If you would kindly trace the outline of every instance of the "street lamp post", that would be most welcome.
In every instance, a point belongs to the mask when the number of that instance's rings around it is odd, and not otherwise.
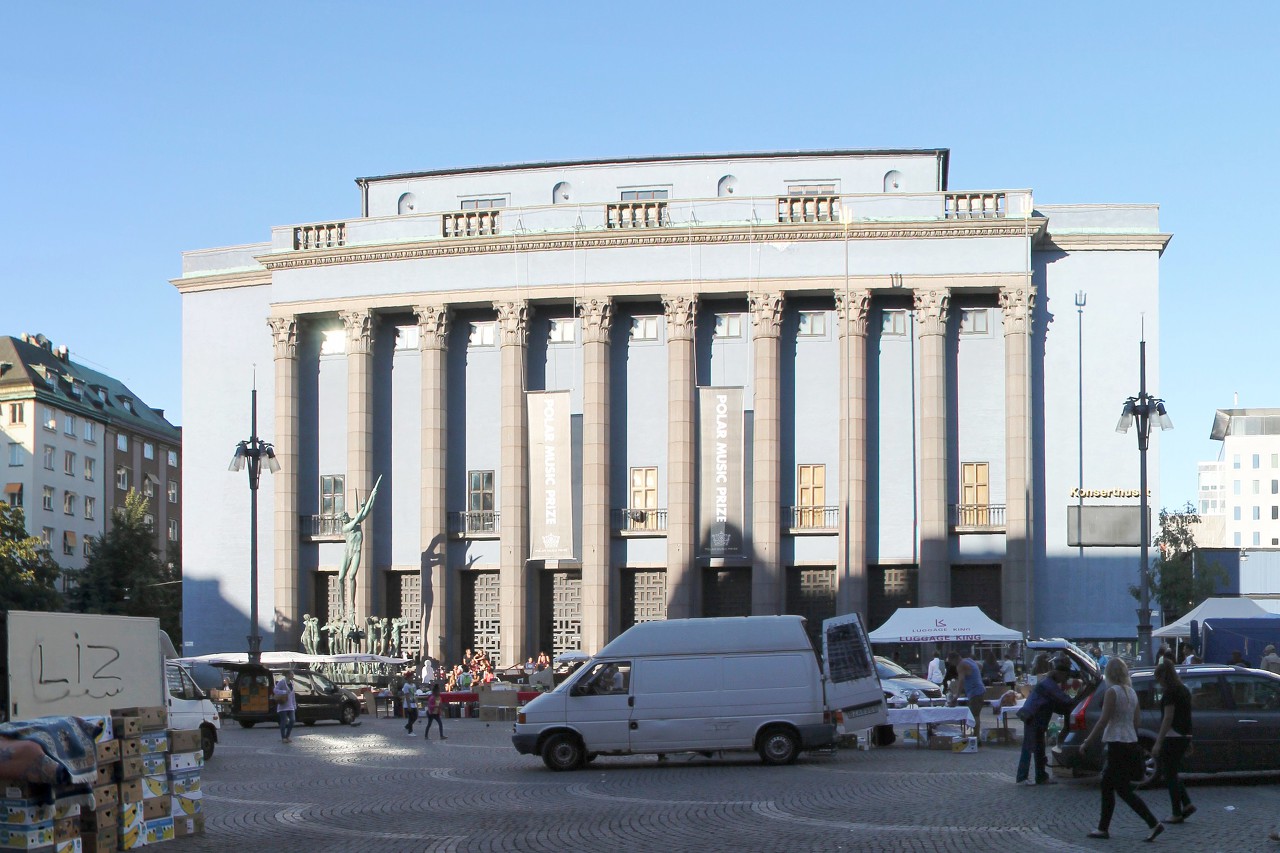
[[[257,391],[254,387],[251,398],[251,435],[248,440],[239,442],[228,470],[237,471],[247,468],[251,495],[250,558],[250,595],[251,601],[250,628],[251,632],[248,637],[248,660],[253,663],[261,662],[261,638],[259,630],[258,603],[258,491],[261,468],[264,463],[269,471],[274,474],[280,470],[280,464],[276,461],[273,445],[261,440],[257,434]]]
[[[1140,465],[1139,497],[1140,501],[1140,599],[1137,625],[1140,662],[1144,665],[1152,665],[1150,603],[1149,550],[1150,541],[1147,472],[1147,453],[1152,421],[1162,430],[1173,429],[1173,424],[1166,411],[1164,400],[1149,396],[1146,387],[1146,363],[1145,338],[1140,343],[1140,395],[1126,399],[1116,432],[1127,433],[1136,420]]]

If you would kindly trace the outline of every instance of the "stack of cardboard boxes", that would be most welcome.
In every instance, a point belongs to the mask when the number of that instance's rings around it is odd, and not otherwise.
[[[81,805],[58,801],[51,804],[30,784],[19,782],[5,782],[0,801],[0,849],[16,849],[46,851],[61,853],[81,853],[82,849],[78,822]]]
[[[486,722],[505,721],[515,722],[518,703],[518,690],[513,686],[488,684],[481,685],[477,691],[479,700],[479,715],[481,720]]]

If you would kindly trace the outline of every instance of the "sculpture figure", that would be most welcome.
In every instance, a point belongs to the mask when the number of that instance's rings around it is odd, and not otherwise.
[[[377,653],[384,656],[389,654],[391,636],[390,627],[390,620],[386,617],[382,617],[379,624],[379,647]]]
[[[370,615],[366,619],[367,654],[379,654],[381,645],[381,621],[378,617]]]
[[[367,500],[358,506],[356,515],[352,517],[344,512],[341,517],[343,534],[345,541],[344,553],[338,577],[342,600],[341,604],[342,612],[354,622],[355,618],[355,598],[361,550],[364,536],[361,525],[371,511],[381,479],[380,475]]]
[[[344,639],[345,633],[342,619],[339,617],[335,617],[321,628],[321,632],[327,635],[327,645],[329,654],[338,654],[344,651]]]
[[[303,650],[306,654],[313,655],[318,654],[320,635],[319,621],[317,617],[312,616],[309,614],[303,614],[303,628],[301,639]]]
[[[402,650],[403,630],[406,624],[406,620],[402,617],[397,617],[391,620],[391,627],[390,642],[388,654],[394,657],[402,657]]]

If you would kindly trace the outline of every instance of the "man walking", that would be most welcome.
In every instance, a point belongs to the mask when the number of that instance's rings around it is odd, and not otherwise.
[[[405,727],[409,735],[413,737],[413,728],[419,716],[417,696],[416,674],[411,667],[404,675],[401,690],[401,698],[403,710],[407,721]]]
[[[285,670],[280,679],[274,686],[274,692],[282,742],[291,743],[291,734],[296,722],[296,712],[297,706],[296,695],[294,690],[291,670]]]

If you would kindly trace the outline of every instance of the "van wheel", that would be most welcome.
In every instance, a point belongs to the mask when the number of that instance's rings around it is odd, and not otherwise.
[[[560,733],[551,736],[545,743],[542,752],[544,762],[548,768],[554,771],[567,771],[576,769],[584,763],[585,756],[583,746],[576,736],[564,733]]]
[[[358,715],[358,709],[355,705],[349,704],[345,704],[342,708],[340,716],[340,722],[344,725],[353,725]]]
[[[583,764],[589,764],[595,760],[598,756],[598,753],[592,752],[587,752],[583,759]]]
[[[253,728],[257,721],[241,720],[238,721],[240,726],[247,729]]]
[[[766,730],[760,738],[758,746],[758,752],[763,762],[774,766],[792,764],[799,755],[799,745],[796,735],[790,730],[778,727]]]
[[[204,759],[207,763],[213,756],[216,742],[214,735],[210,733],[207,729],[201,728],[201,747]]]

